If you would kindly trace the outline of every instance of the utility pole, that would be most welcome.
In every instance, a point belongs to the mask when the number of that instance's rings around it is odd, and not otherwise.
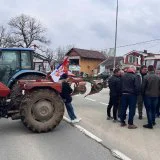
[[[114,53],[114,60],[113,69],[115,69],[116,65],[116,55],[117,41],[117,33],[118,19],[118,0],[117,0],[117,4],[116,13],[116,23],[115,36],[115,40]]]

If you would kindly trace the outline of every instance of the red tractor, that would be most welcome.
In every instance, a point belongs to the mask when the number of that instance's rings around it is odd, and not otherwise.
[[[10,109],[10,100],[6,98],[9,97],[10,91],[10,89],[2,83],[0,83],[0,117],[7,118],[11,117],[13,120],[21,118],[22,121],[25,126],[34,132],[46,132],[51,130],[57,126],[59,124],[63,117],[64,111],[64,105],[62,100],[58,93],[61,92],[61,84],[59,83],[54,83],[46,80],[37,82],[34,80],[28,81],[30,80],[23,81],[23,80],[18,82],[22,90],[23,96],[20,106],[19,105],[19,110],[16,111],[17,113],[15,114],[15,109],[13,113]]]
[[[38,80],[20,80],[19,79],[18,84],[21,90],[22,95],[21,102],[18,110],[13,110],[12,107],[10,99],[8,99],[10,94],[10,89],[2,83],[0,81],[0,118],[7,118],[11,117],[13,120],[16,119],[21,119],[24,125],[28,128],[34,132],[38,132],[38,133],[50,131],[58,125],[62,119],[64,114],[64,104],[59,94],[61,91],[61,83],[57,82],[53,82],[52,80],[48,79],[40,79]],[[85,82],[80,78],[70,78],[70,83],[74,83],[74,90],[73,95],[78,94],[82,94],[86,92]],[[96,89],[96,85],[92,85],[91,93],[89,94],[100,92],[98,91],[100,90]]]

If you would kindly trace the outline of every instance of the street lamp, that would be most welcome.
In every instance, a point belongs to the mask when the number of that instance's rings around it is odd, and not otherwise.
[[[117,32],[118,18],[118,0],[117,0],[117,4],[116,13],[116,23],[115,36],[115,40],[114,53],[114,60],[113,69],[115,69],[116,65],[115,67],[116,63],[116,55],[117,41]]]

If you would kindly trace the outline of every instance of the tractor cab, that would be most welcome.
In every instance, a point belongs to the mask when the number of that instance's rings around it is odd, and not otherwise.
[[[4,83],[5,84],[7,84],[8,80],[19,71],[22,70],[33,70],[33,65],[32,58],[34,50],[33,49],[25,48],[27,49],[19,48],[0,48],[0,81]]]

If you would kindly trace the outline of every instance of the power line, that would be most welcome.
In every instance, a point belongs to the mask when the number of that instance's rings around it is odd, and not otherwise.
[[[158,45],[159,45],[160,42],[157,43],[146,48],[147,49],[152,48]]]
[[[124,48],[125,47],[137,45],[147,43],[156,41],[160,41],[160,39],[154,39],[152,40],[144,41],[131,44],[123,45],[116,47],[119,48]]]

